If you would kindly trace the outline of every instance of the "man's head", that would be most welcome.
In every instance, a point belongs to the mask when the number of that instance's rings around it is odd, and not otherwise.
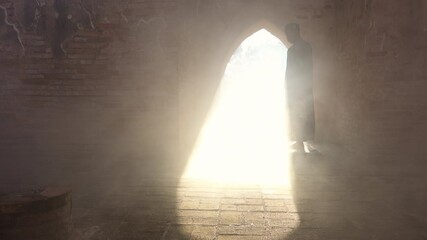
[[[293,44],[301,39],[300,33],[300,29],[298,24],[296,23],[288,23],[285,27],[285,33],[289,42]]]

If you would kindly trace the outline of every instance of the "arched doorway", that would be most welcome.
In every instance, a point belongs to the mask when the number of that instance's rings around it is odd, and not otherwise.
[[[214,101],[196,143],[183,176],[184,179],[195,180],[223,184],[266,185],[288,185],[288,162],[285,105],[284,76],[286,68],[286,58],[287,48],[283,41],[264,28],[258,29],[243,41],[229,60],[225,72]]]

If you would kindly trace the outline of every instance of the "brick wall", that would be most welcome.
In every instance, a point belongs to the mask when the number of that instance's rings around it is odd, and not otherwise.
[[[53,132],[65,127],[88,128],[95,130],[103,125],[107,128],[113,127],[121,121],[126,121],[126,115],[136,115],[154,113],[170,110],[174,106],[165,102],[165,98],[172,100],[176,96],[174,88],[177,72],[178,42],[169,38],[174,34],[174,30],[167,22],[175,22],[166,18],[173,18],[176,6],[172,1],[133,1],[125,6],[114,4],[115,1],[95,3],[91,10],[91,17],[74,13],[87,11],[75,1],[69,1],[67,15],[67,30],[64,36],[59,36],[55,16],[47,16],[48,20],[54,22],[48,26],[38,26],[26,28],[22,26],[18,14],[21,6],[15,0],[1,4],[7,8],[10,21],[15,22],[19,30],[19,35],[25,48],[25,55],[19,58],[4,59],[4,68],[9,72],[6,83],[2,82],[2,108],[3,120],[11,120],[16,127],[18,122],[24,124],[14,130],[23,131],[36,138],[33,124],[47,123]],[[65,56],[55,57],[54,46],[61,43],[65,52],[56,54]],[[45,12],[55,11],[48,0]],[[92,124],[84,119],[92,117],[97,121]],[[39,33],[37,28],[46,28],[46,32]],[[93,136],[96,143],[102,139],[97,136]],[[149,124],[148,119],[144,119],[141,125]],[[76,137],[80,138],[84,131],[79,131]],[[31,121],[21,122],[21,119],[31,119]],[[11,136],[19,136],[14,131]],[[60,125],[65,121],[67,126]],[[162,9],[160,14],[156,9]],[[10,49],[5,45],[5,51]],[[102,132],[107,129],[97,129]],[[97,22],[90,23],[90,19]],[[57,40],[64,37],[63,41]]]
[[[425,38],[426,20],[422,13],[425,9],[425,3],[415,0],[404,3],[400,1],[266,0],[206,0],[130,0],[126,1],[100,0],[46,0],[42,1],[0,0],[0,14],[7,14],[7,21],[0,21],[0,70],[2,77],[0,88],[0,136],[2,160],[20,169],[25,169],[29,180],[40,177],[31,171],[34,165],[43,174],[43,163],[55,161],[103,161],[107,159],[126,159],[132,156],[141,161],[149,160],[175,162],[190,152],[210,105],[230,55],[245,37],[263,26],[280,35],[279,30],[286,22],[295,21],[301,24],[304,38],[313,44],[315,61],[317,137],[321,141],[341,143],[352,151],[364,154],[388,154],[389,150],[405,141],[409,144],[424,137],[422,109],[426,107],[422,92],[425,60]]]
[[[419,147],[427,136],[427,128],[425,124],[427,117],[427,98],[424,92],[427,86],[427,32],[426,25],[427,3],[421,0],[403,1],[392,1],[337,1],[338,44],[340,60],[337,64],[337,71],[336,86],[339,86],[339,94],[337,102],[337,130],[340,141],[353,152],[367,157],[372,161],[392,163],[400,163],[407,166],[417,160],[423,160],[425,149]]]
[[[35,1],[1,0],[0,15],[6,13],[7,21],[0,23],[0,62],[1,81],[0,86],[0,148],[3,178],[10,182],[27,181],[42,179],[47,170],[45,166],[62,161],[100,161],[137,154],[139,158],[157,160],[170,155],[177,144],[178,80],[179,36],[181,17],[179,1],[105,1],[67,1],[57,0]]]

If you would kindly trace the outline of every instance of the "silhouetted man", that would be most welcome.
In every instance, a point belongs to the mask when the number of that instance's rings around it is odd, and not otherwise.
[[[299,25],[295,23],[288,23],[285,28],[285,32],[288,40],[292,45],[288,51],[286,78],[287,99],[289,111],[290,140],[295,142],[294,147],[297,152],[304,152],[304,142],[310,141],[314,140],[315,126],[313,92],[313,73],[312,50],[311,46],[301,38]],[[315,151],[310,144],[306,144],[307,149],[310,153]]]

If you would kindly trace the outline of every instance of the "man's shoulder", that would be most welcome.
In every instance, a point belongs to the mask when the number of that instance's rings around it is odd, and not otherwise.
[[[300,49],[310,49],[312,48],[310,44],[311,43],[309,43],[305,41],[300,41],[297,45],[296,43],[296,47]]]

